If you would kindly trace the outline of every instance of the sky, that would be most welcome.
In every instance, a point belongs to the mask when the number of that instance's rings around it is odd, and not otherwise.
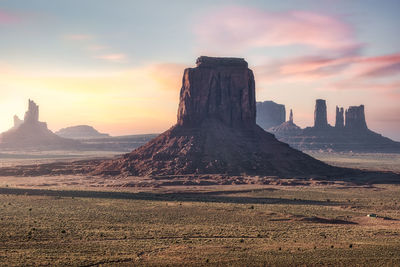
[[[256,81],[256,97],[258,101],[270,100],[286,105],[286,110],[293,109],[295,123],[302,127],[312,126],[315,99],[321,98],[327,101],[329,123],[334,125],[336,105],[346,108],[364,103],[368,128],[400,142],[400,37],[398,33],[400,0],[352,0],[235,1],[221,0],[185,1],[71,0],[65,1],[43,0],[28,1],[16,0],[0,0],[0,132],[10,129],[15,114],[22,118],[30,98],[40,106],[40,120],[48,123],[48,127],[54,131],[68,126],[88,124],[103,132],[118,135],[164,132],[175,123],[183,71],[186,67],[194,67],[198,55],[245,57],[254,73]]]

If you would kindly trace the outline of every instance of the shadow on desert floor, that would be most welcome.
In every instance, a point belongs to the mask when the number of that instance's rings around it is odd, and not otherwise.
[[[0,194],[39,196],[68,197],[87,198],[118,199],[146,200],[155,201],[167,201],[190,202],[202,202],[225,203],[250,204],[278,204],[301,205],[319,205],[330,206],[341,205],[341,202],[308,200],[299,199],[277,198],[254,197],[240,196],[226,196],[229,194],[238,194],[254,192],[256,190],[224,191],[203,192],[167,193],[157,193],[141,192],[137,193],[125,192],[88,191],[74,190],[60,190],[38,189],[10,188],[0,188]],[[259,189],[262,190],[271,190],[269,189]]]

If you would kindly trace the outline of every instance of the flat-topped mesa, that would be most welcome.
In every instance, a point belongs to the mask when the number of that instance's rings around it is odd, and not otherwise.
[[[316,102],[314,114],[314,127],[317,128],[325,128],[328,126],[327,119],[327,110],[326,101],[322,99],[317,99]]]
[[[201,57],[197,58],[196,63],[197,67],[241,67],[248,68],[248,63],[243,59],[245,58],[222,57],[217,57],[199,56]]]
[[[178,112],[177,124],[186,127],[199,127],[204,122],[212,120],[217,121],[231,127],[248,127],[249,125],[256,126],[256,120],[255,82],[253,72],[249,69],[246,60],[239,58],[215,58],[202,56],[197,59],[197,67],[185,69],[183,77],[183,83],[180,94],[180,102]]]
[[[28,109],[25,114],[24,118],[24,122],[28,123],[32,123],[40,121],[39,120],[39,106],[33,101],[29,99],[29,102]]]
[[[335,127],[338,128],[344,128],[344,111],[343,107],[339,108],[340,107],[336,106],[336,118]]]
[[[345,115],[345,128],[347,129],[351,129],[364,130],[368,129],[365,118],[364,108],[364,104],[359,106],[351,106],[346,110]]]

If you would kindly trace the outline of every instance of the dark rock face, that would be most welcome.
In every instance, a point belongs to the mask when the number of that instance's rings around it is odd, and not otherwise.
[[[268,130],[269,128],[277,126],[285,122],[286,116],[286,110],[284,105],[278,104],[272,101],[266,101],[262,102],[257,102],[256,105],[257,112],[257,116],[256,120],[258,125],[262,127],[263,129]]]
[[[316,102],[314,114],[314,127],[317,128],[325,128],[328,126],[327,119],[327,110],[326,101],[321,99],[317,99]]]
[[[293,113],[292,109],[290,109],[289,122],[293,123]]]
[[[189,68],[184,71],[183,83],[180,95],[180,102],[178,110],[178,119],[177,124],[184,126],[192,126],[200,124],[205,120],[210,119],[216,120],[233,127],[242,127],[248,125],[255,124],[256,115],[255,92],[255,85],[253,72],[247,68],[247,63],[244,59],[234,58],[222,58],[200,57],[197,61],[197,68]]]
[[[48,129],[46,122],[39,122],[39,106],[33,101],[29,99],[28,109],[24,116],[24,120],[22,121],[16,116],[14,116],[14,127],[0,135],[0,147],[6,149],[71,149],[78,148],[81,144],[77,141],[71,140],[59,137]]]
[[[206,174],[251,174],[284,176],[291,177],[301,175],[322,175],[331,174],[338,170],[280,142],[271,134],[266,132],[255,123],[255,89],[252,71],[247,68],[247,63],[242,59],[200,57],[197,61],[197,67],[184,70],[183,84],[181,90],[177,124],[145,145],[119,159],[106,161],[95,167],[93,174],[154,176],[161,175]]]
[[[104,138],[109,137],[111,136],[108,134],[98,132],[96,129],[91,126],[85,125],[77,125],[79,126],[74,126],[61,129],[55,133],[58,135],[65,138],[78,139]]]
[[[336,106],[336,118],[335,127],[338,128],[343,128],[344,126],[344,111],[343,107],[339,108],[340,107]]]
[[[364,109],[364,105],[359,105],[361,106],[351,106],[347,109],[345,113],[345,117],[346,121],[345,122],[345,126],[347,129],[360,130],[367,130],[368,128],[366,123]]]

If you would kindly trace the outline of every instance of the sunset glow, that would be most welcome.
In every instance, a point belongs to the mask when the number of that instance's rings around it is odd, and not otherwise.
[[[122,1],[117,5],[108,1],[66,1],[62,2],[5,0],[0,5],[0,132],[11,128],[14,114],[23,117],[28,99],[34,99],[40,107],[40,120],[47,122],[51,130],[82,124],[92,125],[100,131],[116,135],[162,132],[175,123],[180,88],[184,69],[195,65],[196,58],[201,55],[220,56],[234,56],[246,58],[255,74],[258,101],[271,100],[286,105],[286,110],[293,109],[295,122],[302,127],[312,125],[315,98],[327,99],[328,121],[334,125],[335,106],[365,105],[368,126],[373,130],[400,141],[400,38],[397,33],[399,1],[385,1],[381,3],[370,1],[296,1],[296,6],[275,1],[208,1],[158,1],[138,4],[131,1]]]

